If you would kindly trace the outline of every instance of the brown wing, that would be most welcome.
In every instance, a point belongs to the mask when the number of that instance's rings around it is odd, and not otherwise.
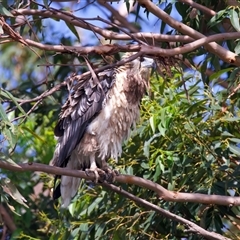
[[[86,129],[89,124],[97,115],[101,110],[108,95],[108,92],[114,83],[115,79],[113,71],[104,71],[99,77],[98,75],[99,83],[94,83],[92,78],[86,81],[82,82],[76,83],[71,91],[71,94],[66,102],[63,106],[60,114],[60,118],[55,128],[54,132],[58,139],[58,144],[55,151],[55,156],[53,161],[53,165],[61,167],[65,167],[72,152],[81,140]]]

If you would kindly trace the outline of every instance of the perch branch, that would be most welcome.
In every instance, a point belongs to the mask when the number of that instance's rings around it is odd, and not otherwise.
[[[173,191],[169,191],[160,185],[149,180],[134,176],[128,175],[120,175],[116,177],[116,182],[136,185],[154,191],[158,195],[160,199],[167,201],[174,202],[192,202],[206,204],[212,204],[230,206],[240,206],[240,197],[225,196],[219,195],[211,195],[196,193],[185,193]],[[94,180],[94,174],[85,175],[87,174],[84,171],[74,170],[63,168],[56,167],[38,163],[27,164],[29,163],[12,164],[0,159],[0,168],[12,171],[23,172],[29,171],[33,172],[35,171],[40,172],[44,172],[49,174],[58,175],[63,175],[76,177],[81,178],[88,180]]]

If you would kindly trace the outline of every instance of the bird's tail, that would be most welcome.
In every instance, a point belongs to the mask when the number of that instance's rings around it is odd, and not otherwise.
[[[66,208],[70,204],[71,200],[76,194],[78,190],[81,180],[80,178],[73,177],[67,176],[61,176],[60,188],[59,190],[59,185],[55,190],[56,192],[58,187],[58,192],[60,189],[60,193],[62,201],[62,207]],[[75,170],[80,169],[80,164],[76,155],[75,157],[75,151],[73,151],[72,155],[71,155],[67,164],[66,168]]]

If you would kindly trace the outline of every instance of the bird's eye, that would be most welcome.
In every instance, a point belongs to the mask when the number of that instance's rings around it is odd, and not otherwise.
[[[140,58],[140,62],[143,62],[145,59],[142,55]]]

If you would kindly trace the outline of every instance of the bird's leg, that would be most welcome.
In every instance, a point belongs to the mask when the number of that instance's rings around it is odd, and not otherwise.
[[[89,174],[89,172],[93,172],[95,176],[95,178],[94,182],[97,183],[99,180],[101,176],[102,179],[103,174],[105,179],[105,175],[106,175],[104,171],[103,170],[98,168],[96,164],[95,157],[94,153],[93,155],[92,153],[90,156],[90,169],[86,169],[85,171],[88,176]]]
[[[106,161],[104,160],[102,160],[102,168],[106,174],[106,178],[107,182],[111,183],[115,181],[115,177],[120,174],[118,172],[117,170],[113,170],[110,168],[109,167]]]

